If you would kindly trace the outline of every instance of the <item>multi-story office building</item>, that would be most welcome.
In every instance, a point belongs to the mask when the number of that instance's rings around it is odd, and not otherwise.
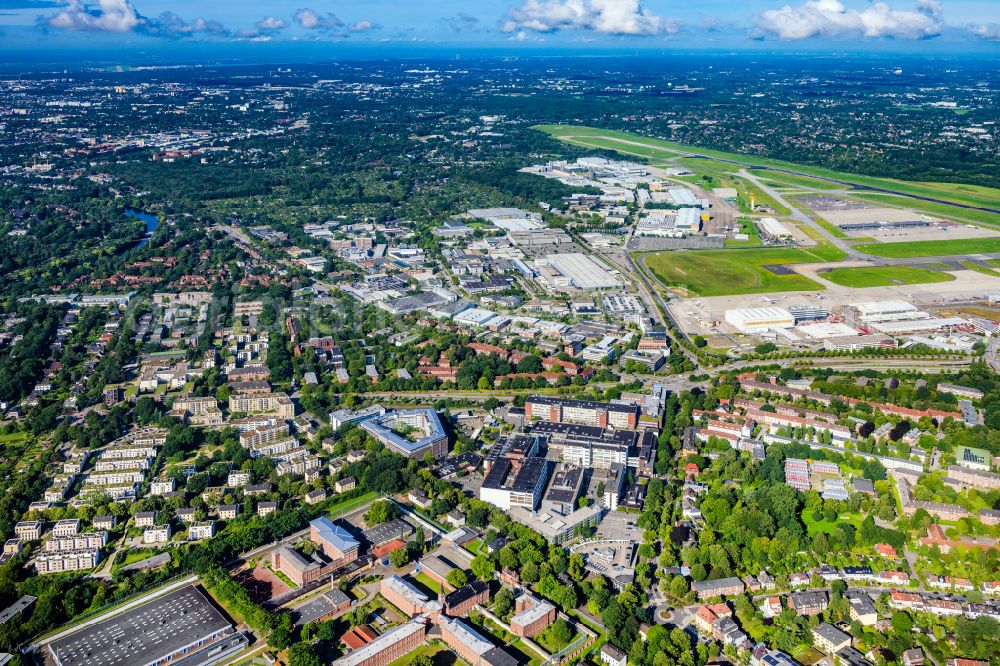
[[[493,464],[480,489],[480,499],[494,505],[503,510],[509,510],[513,507],[520,507],[533,512],[538,506],[545,488],[549,466],[544,458],[531,457],[520,460],[500,459]]]
[[[626,429],[634,429],[638,426],[639,411],[636,405],[602,402],[574,400],[542,396],[531,396],[525,402],[525,416],[529,419],[537,419],[559,423],[572,423],[606,428],[610,427]]]

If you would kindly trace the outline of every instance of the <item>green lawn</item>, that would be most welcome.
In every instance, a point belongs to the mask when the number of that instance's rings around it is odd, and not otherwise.
[[[864,253],[880,257],[891,258],[909,258],[935,256],[957,255],[1000,252],[1000,237],[993,238],[955,239],[932,241],[921,241],[857,245],[853,248]]]
[[[335,518],[356,508],[375,498],[378,494],[373,491],[357,497],[341,501],[333,504],[326,508],[326,513],[328,517]]]
[[[955,277],[948,273],[910,266],[883,266],[879,267],[838,268],[821,274],[824,278],[843,286],[858,288],[888,286],[903,284],[921,284],[954,281]]]
[[[837,525],[846,523],[853,525],[856,529],[860,530],[862,519],[859,514],[842,514],[833,521],[828,521],[824,520],[816,521],[812,518],[811,511],[803,510],[801,518],[807,529],[808,534],[810,537],[819,532],[832,533]]]
[[[410,574],[409,577],[419,584],[419,586],[426,588],[436,596],[441,591],[443,586],[423,572],[416,574]]]
[[[937,198],[962,204],[986,207],[996,207],[1000,201],[1000,190],[993,188],[942,183],[909,182],[840,172],[818,167],[811,167],[783,161],[686,145],[640,135],[583,126],[555,125],[536,125],[535,129],[544,132],[557,139],[572,143],[610,149],[626,154],[632,154],[652,159],[657,158],[663,159],[691,153],[713,158],[738,161],[743,163],[791,170],[798,176],[828,178],[851,183],[881,188],[900,193]],[[775,179],[785,175],[765,171],[755,174],[762,178]]]
[[[726,238],[725,243],[726,249],[735,248],[760,247],[762,243],[755,225],[751,218],[738,218],[737,221],[740,226],[739,232],[748,235],[749,239],[745,241]]]
[[[573,633],[569,641],[563,643],[556,640],[551,636],[551,627],[533,638],[540,646],[551,654],[557,653],[575,640],[579,634]]]
[[[525,662],[531,666],[540,666],[543,662],[542,657],[522,639],[519,639],[510,645],[518,651],[529,660]],[[521,658],[517,655],[513,655],[516,657]]]
[[[419,647],[415,650],[392,662],[388,666],[404,666],[411,663],[420,656],[430,657],[435,664],[439,664],[439,660],[434,657],[446,649],[442,644],[436,644],[432,645],[424,644]]]
[[[789,248],[767,248],[748,250],[670,251],[650,255],[645,260],[650,271],[666,285],[681,287],[699,296],[711,296],[796,291],[822,290],[823,286],[797,273],[779,275],[763,267],[767,265],[784,265],[836,261],[843,258],[843,252],[829,244],[821,244],[812,249]]]
[[[792,186],[806,189],[823,190],[834,190],[842,188],[843,186],[823,180],[792,174],[771,171],[766,173],[768,182],[776,185],[782,187]]]

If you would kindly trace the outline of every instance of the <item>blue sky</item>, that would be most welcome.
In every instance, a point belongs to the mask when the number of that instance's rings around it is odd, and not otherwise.
[[[348,2],[333,0],[0,0],[0,49],[25,54],[89,49],[94,51],[165,50],[180,54],[209,48],[246,46],[260,52],[262,45],[367,47],[496,48],[514,51],[701,48],[722,49],[751,48],[841,50],[846,48],[925,51],[968,50],[997,53],[1000,45],[1000,0],[697,0],[374,0]]]

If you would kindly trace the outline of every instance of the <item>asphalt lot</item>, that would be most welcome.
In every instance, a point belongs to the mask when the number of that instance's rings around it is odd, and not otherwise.
[[[597,529],[597,538],[612,540],[625,540],[642,543],[642,530],[635,525],[635,521],[639,519],[637,515],[618,511],[611,511],[604,517]]]

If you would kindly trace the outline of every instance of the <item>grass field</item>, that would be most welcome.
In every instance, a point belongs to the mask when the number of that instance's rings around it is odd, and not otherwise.
[[[887,258],[909,258],[935,256],[957,255],[1000,252],[1000,238],[990,238],[960,239],[950,240],[868,244],[853,246],[858,251],[875,256]]]
[[[809,510],[803,510],[801,518],[807,529],[808,535],[812,536],[816,533],[821,532],[830,533],[835,529],[837,525],[845,523],[853,525],[856,529],[860,529],[862,519],[859,514],[843,514],[839,516],[833,521],[828,521],[824,520],[818,521],[814,521]]]
[[[922,284],[953,281],[955,277],[948,273],[910,266],[883,266],[879,267],[838,268],[822,274],[822,277],[842,286],[858,288],[888,286],[903,284]]]
[[[484,551],[485,545],[481,539],[475,539],[463,545],[463,549],[464,548],[473,554],[477,555]]]
[[[725,241],[725,248],[733,248],[760,247],[762,243],[758,234],[756,227],[751,218],[738,218],[737,221],[740,226],[740,233],[746,234],[750,237],[746,241],[727,238]]]
[[[540,646],[551,654],[557,653],[571,643],[577,638],[577,634],[573,633],[569,641],[564,643],[556,640],[552,635],[551,626],[550,628],[535,636],[534,639]]]
[[[792,186],[807,189],[811,189],[823,191],[828,190],[834,190],[842,188],[843,186],[823,180],[792,174],[771,171],[766,173],[767,183],[782,187]]]
[[[455,663],[455,657],[441,644],[428,645],[426,644],[421,646],[414,651],[409,653],[390,663],[389,666],[405,666],[412,663],[419,657],[429,657],[435,665],[449,663]],[[448,652],[446,655],[441,655],[442,652]]]
[[[410,577],[412,579],[420,585],[436,595],[443,589],[442,585],[430,577],[425,573],[422,572],[417,574],[411,574]]]
[[[360,496],[335,503],[326,509],[327,516],[331,518],[336,518],[356,508],[361,506],[377,497],[377,493],[373,491],[364,494]]]
[[[519,639],[510,645],[524,655],[518,658],[520,662],[525,656],[528,660],[526,663],[530,666],[540,666],[543,662],[539,654],[527,644],[524,640],[519,638]]]
[[[590,144],[594,147],[605,148],[652,159],[675,157],[680,154],[695,154],[725,160],[732,160],[753,165],[793,170],[797,176],[826,178],[908,194],[936,198],[960,204],[996,208],[1000,203],[1000,189],[956,184],[911,182],[839,172],[823,168],[805,166],[779,160],[739,154],[685,145],[666,140],[610,130],[580,126],[554,125],[539,125],[534,127],[557,139],[582,145]],[[761,172],[760,177],[775,179],[775,173]]]
[[[772,272],[763,266],[837,261],[843,258],[843,252],[829,244],[821,244],[809,250],[796,248],[763,248],[751,250],[717,250],[656,253],[645,258],[646,264],[652,273],[666,285],[681,287],[699,296],[712,296],[794,291],[823,290],[822,285],[796,273],[780,275]]]

